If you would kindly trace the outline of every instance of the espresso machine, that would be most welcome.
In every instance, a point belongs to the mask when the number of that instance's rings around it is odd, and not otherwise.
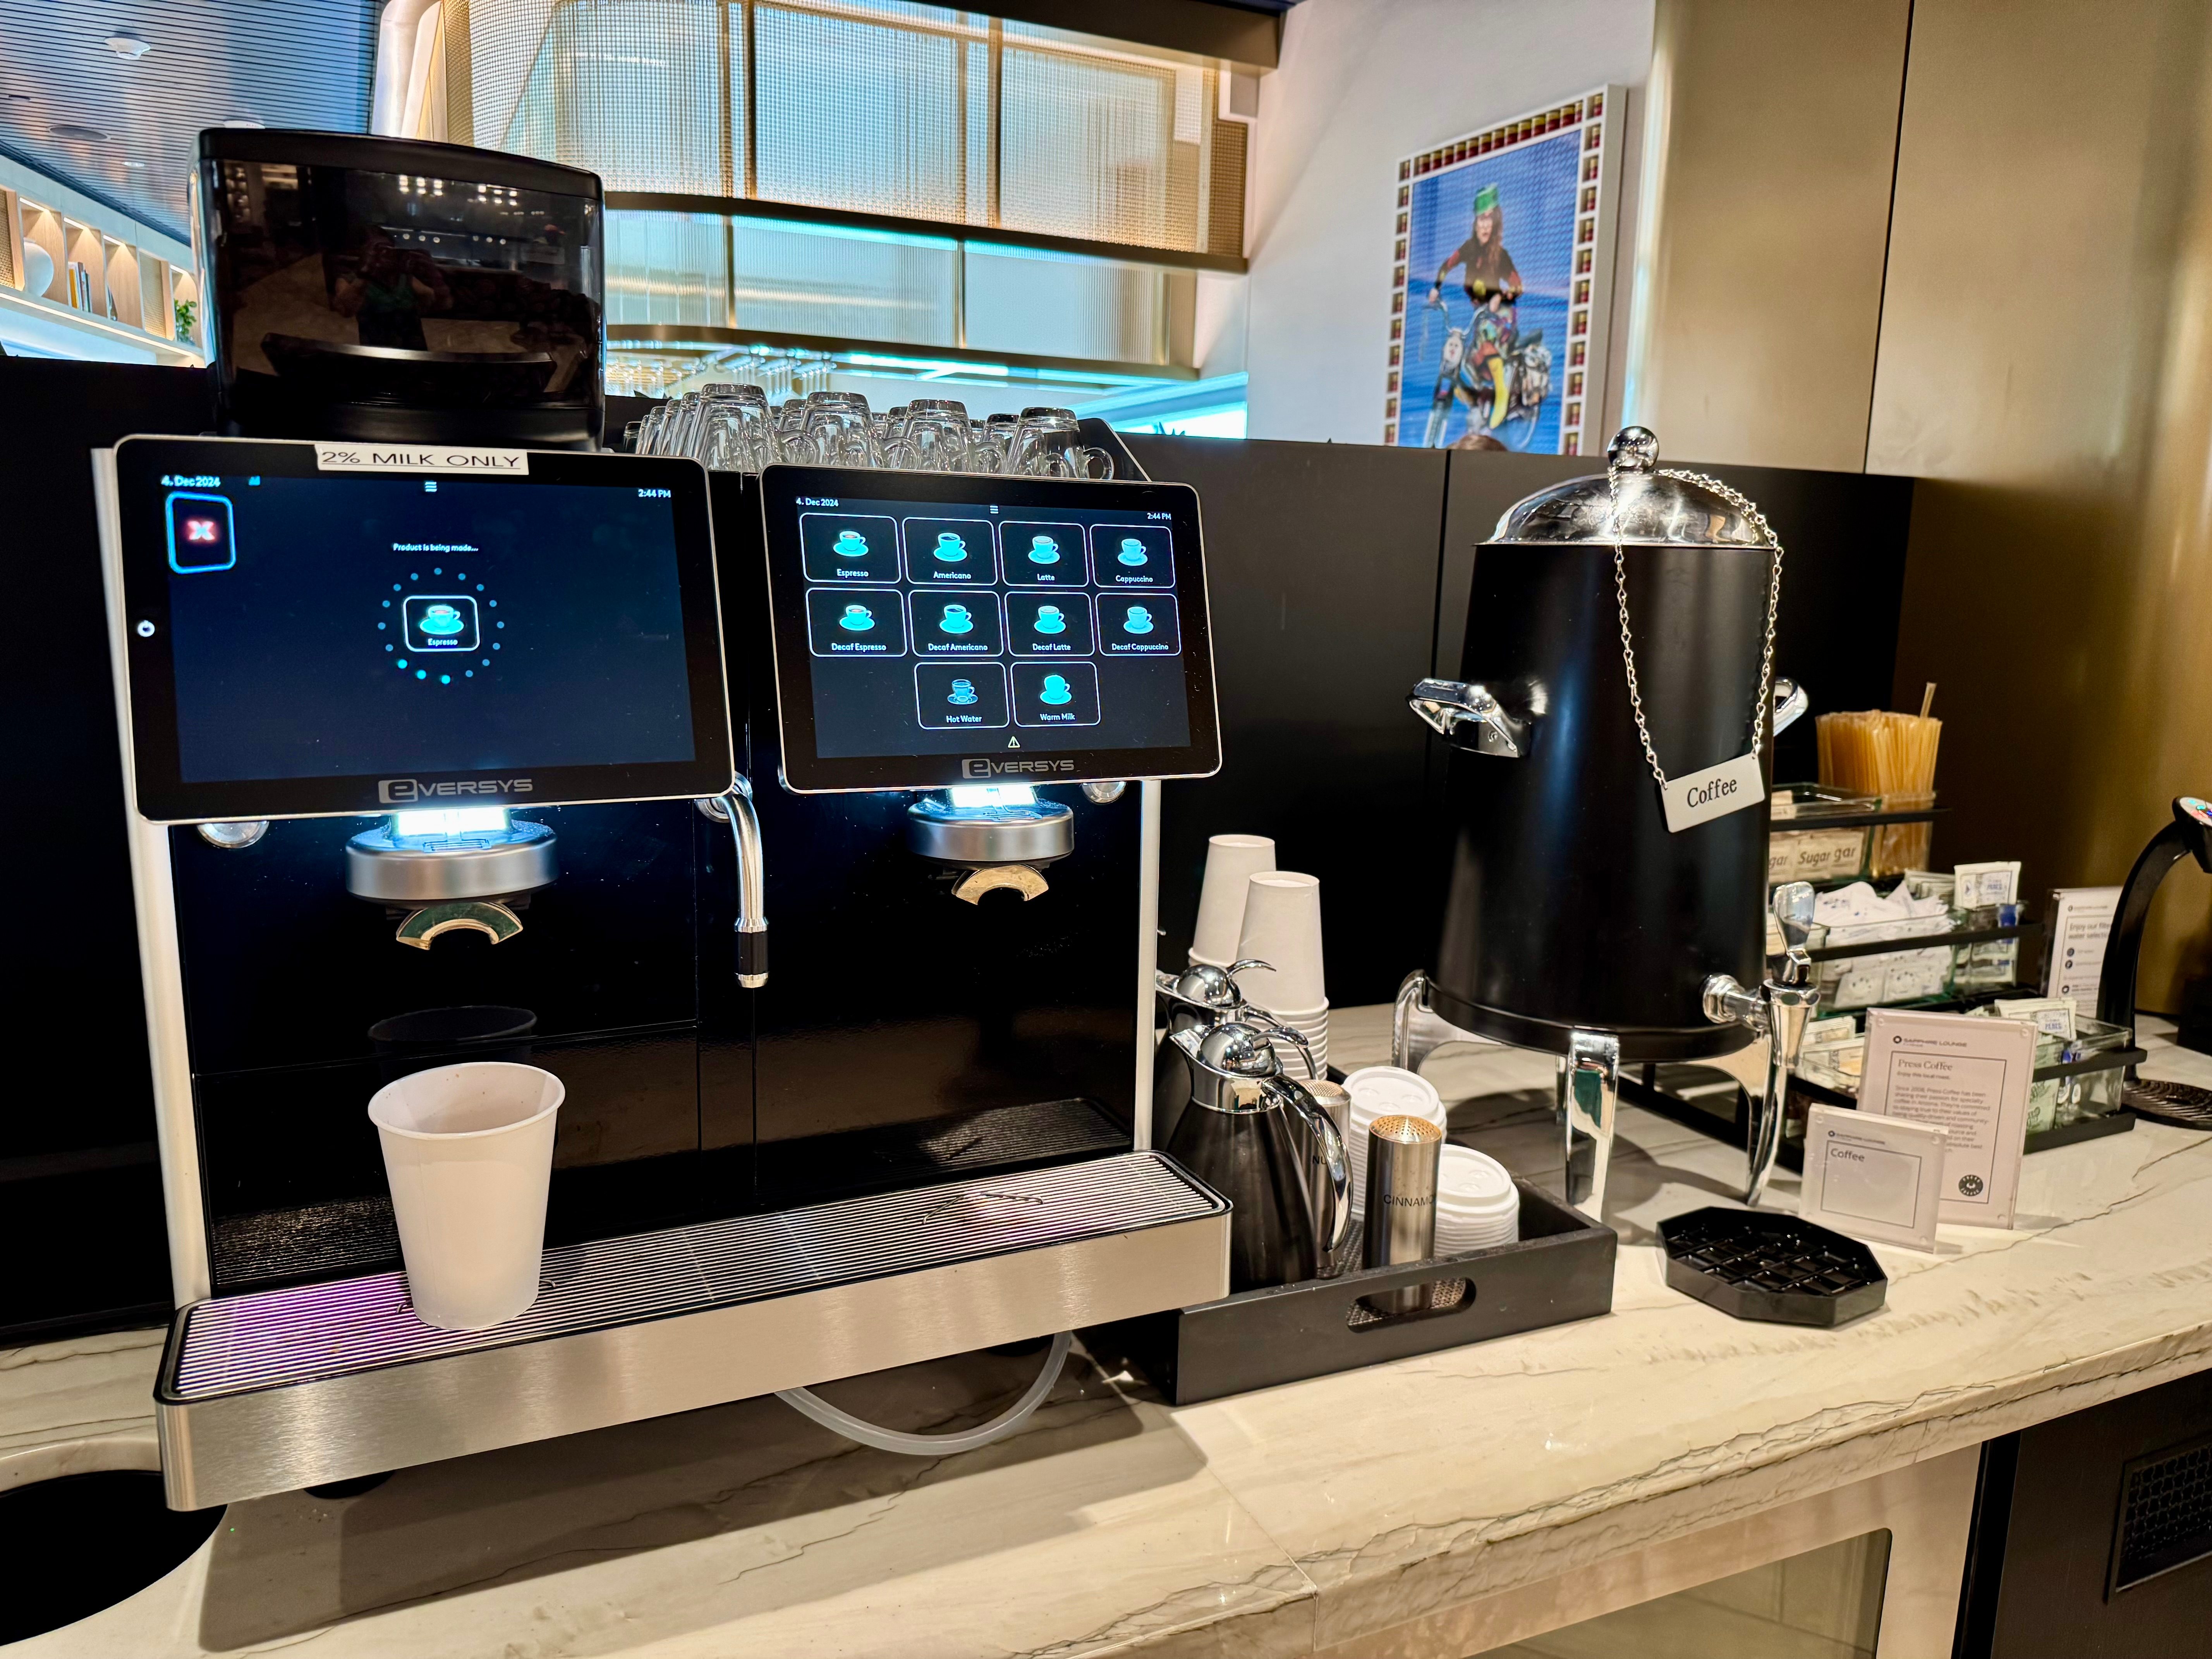
[[[671,1413],[1210,1299],[1227,1286],[1227,1206],[1150,1146],[1159,781],[1219,763],[1196,500],[1177,487],[776,468],[761,479],[599,450],[604,210],[595,177],[520,158],[398,141],[228,129],[204,135],[197,195],[211,282],[216,438],[133,437],[94,457],[175,1301],[155,1401],[170,1502],[189,1509]],[[483,1059],[528,1060],[563,1082],[540,1296],[525,1316],[482,1332],[432,1329],[409,1306],[368,1095],[416,1069]],[[1058,569],[1000,563],[1057,537]]]
[[[1489,1041],[1555,1054],[1567,1200],[1596,1218],[1602,1203],[1623,1065],[1715,1059],[1765,1039],[1765,1084],[1751,1110],[1746,1200],[1759,1201],[1779,1149],[1788,1073],[1817,997],[1803,946],[1813,916],[1810,885],[1786,884],[1765,903],[1771,738],[1808,706],[1805,692],[1772,672],[1784,550],[1756,505],[1715,479],[1661,466],[1654,434],[1629,427],[1608,449],[1607,473],[1556,484],[1510,507],[1476,556],[1460,678],[1420,681],[1408,706],[1449,744],[1447,800],[1453,855],[1433,968],[1408,975],[1396,1000],[1393,1058],[1411,1069],[1449,1041]]]

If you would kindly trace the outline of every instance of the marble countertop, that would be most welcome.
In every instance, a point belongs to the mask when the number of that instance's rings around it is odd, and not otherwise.
[[[291,1495],[234,1505],[208,1544],[170,1576],[104,1613],[10,1650],[27,1659],[303,1650],[330,1656],[1260,1656],[1430,1651],[1407,1636],[1481,1598],[1911,1463],[2212,1365],[2212,1138],[2154,1125],[2029,1158],[2014,1231],[1947,1230],[1937,1255],[1876,1247],[1892,1280],[1885,1309],[1835,1333],[1738,1322],[1666,1289],[1652,1230],[1662,1217],[1732,1197],[1741,1156],[1655,1115],[1625,1109],[1607,1211],[1622,1236],[1613,1316],[1177,1410],[1078,1359],[1027,1430],[1003,1444],[941,1461],[903,1458],[853,1446],[766,1399],[411,1470],[351,1499]],[[0,1487],[77,1467],[63,1441],[151,1463],[148,1395],[160,1336],[138,1332],[0,1352]],[[947,1429],[994,1414],[1035,1374],[1033,1354],[966,1356],[828,1387],[840,1404],[898,1427]],[[1540,1143],[1551,1061],[1498,1049],[1440,1054],[1430,1074],[1499,1147]],[[1331,1056],[1347,1066],[1382,1057],[1387,1010],[1339,1012]],[[2212,1083],[2212,1060],[2164,1045],[2147,1072]]]

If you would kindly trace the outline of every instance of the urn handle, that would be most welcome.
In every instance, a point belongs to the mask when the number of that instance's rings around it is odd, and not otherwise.
[[[1430,678],[1419,682],[1408,696],[1408,707],[1433,730],[1459,748],[1505,758],[1520,758],[1525,753],[1535,714],[1528,709],[1510,710],[1494,690],[1481,684]]]

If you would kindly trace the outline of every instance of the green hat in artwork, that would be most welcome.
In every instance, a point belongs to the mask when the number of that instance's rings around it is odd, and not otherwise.
[[[1499,206],[1498,187],[1493,183],[1486,183],[1479,186],[1474,198],[1472,210],[1476,215],[1498,210]]]

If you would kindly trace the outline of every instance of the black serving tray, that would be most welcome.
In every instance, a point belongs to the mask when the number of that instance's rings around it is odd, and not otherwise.
[[[1135,1366],[1172,1404],[1185,1405],[1608,1313],[1612,1308],[1616,1235],[1518,1180],[1522,1238],[1513,1244],[1412,1264],[1246,1291],[1216,1301],[1089,1328],[1081,1334],[1095,1358]],[[1456,1300],[1402,1315],[1376,1316],[1364,1300],[1376,1292],[1424,1284],[1445,1287],[1435,1301]]]

